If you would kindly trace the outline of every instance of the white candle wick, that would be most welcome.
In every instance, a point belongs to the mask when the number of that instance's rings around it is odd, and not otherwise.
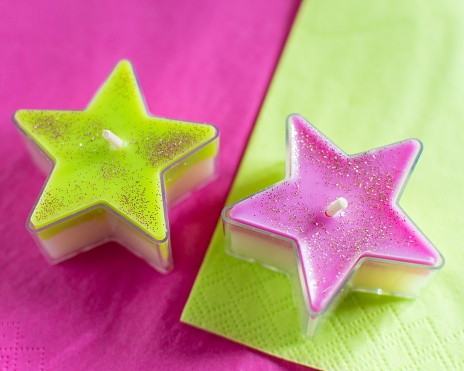
[[[103,130],[102,135],[115,149],[120,149],[123,145],[124,144],[122,140],[116,135],[109,130]]]
[[[348,207],[348,203],[346,199],[342,197],[340,197],[329,205],[326,210],[326,214],[328,217],[332,217],[336,215],[340,210],[344,210]]]

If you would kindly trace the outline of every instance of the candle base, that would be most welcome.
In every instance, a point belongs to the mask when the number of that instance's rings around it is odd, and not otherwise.
[[[406,262],[368,257],[363,257],[359,259],[346,279],[336,290],[332,298],[326,306],[318,310],[312,307],[307,281],[301,265],[301,252],[297,243],[289,238],[272,233],[264,233],[254,228],[235,221],[230,218],[230,210],[234,207],[234,203],[225,208],[222,215],[225,240],[226,252],[230,255],[252,263],[256,263],[273,270],[286,274],[291,284],[293,296],[297,309],[299,321],[303,337],[308,338],[314,337],[342,300],[351,292],[357,291],[408,298],[416,298],[434,277],[445,263],[441,256],[435,265],[431,266]]]
[[[108,207],[104,205],[96,207],[70,219],[42,230],[35,230],[33,226],[29,223],[28,228],[48,262],[52,264],[56,264],[71,258],[80,253],[88,251],[106,242],[114,241],[121,244],[161,273],[167,273],[171,271],[173,266],[169,237],[164,241],[156,241],[133,224],[128,222]]]

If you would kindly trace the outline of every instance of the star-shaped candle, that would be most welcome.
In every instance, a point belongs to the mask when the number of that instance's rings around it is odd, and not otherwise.
[[[417,140],[408,140],[354,155],[348,155],[327,139],[301,116],[293,115],[288,118],[287,129],[287,175],[284,180],[250,196],[226,207],[223,212],[227,251],[234,255],[286,273],[290,276],[304,337],[314,335],[320,324],[348,292],[355,290],[414,298],[444,264],[443,257],[398,205],[398,200],[421,151],[421,143]]]
[[[24,136],[33,158],[40,168],[49,175],[40,195],[29,216],[27,227],[50,262],[58,262],[110,240],[116,240],[144,259],[161,273],[172,270],[172,261],[167,213],[169,207],[212,178],[215,174],[219,137],[219,131],[212,125],[194,123],[151,116],[147,110],[131,64],[127,61],[121,61],[117,66],[86,109],[81,111],[62,111],[20,110],[15,113],[13,119]]]

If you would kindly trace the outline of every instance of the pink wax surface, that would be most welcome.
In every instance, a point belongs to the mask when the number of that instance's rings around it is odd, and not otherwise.
[[[309,292],[311,308],[314,312],[320,312],[325,308],[359,259],[369,257],[434,266],[440,259],[439,253],[421,232],[408,218],[396,203],[421,151],[421,142],[412,139],[351,156],[347,155],[327,139],[302,117],[296,115],[289,118],[290,174],[285,180],[237,203],[229,212],[232,220],[293,239],[298,245]],[[325,212],[328,204],[343,196],[349,203],[348,208],[333,217],[326,217]]]
[[[238,165],[298,7],[298,1],[271,0],[219,2],[215,0],[137,1],[124,2],[83,0],[72,2],[49,1],[0,0],[0,253],[0,369],[17,370],[284,370],[297,366],[179,322],[180,317],[216,225]],[[215,124],[221,131],[218,179],[169,211],[174,270],[163,276],[117,243],[109,243],[57,265],[49,266],[25,227],[27,217],[46,179],[32,161],[16,128],[9,119],[17,109],[83,109],[117,62],[128,58],[136,69],[148,108],[153,115]]]

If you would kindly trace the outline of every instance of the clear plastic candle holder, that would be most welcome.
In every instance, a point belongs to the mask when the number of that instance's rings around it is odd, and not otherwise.
[[[34,162],[43,173],[47,175],[47,179],[26,223],[27,228],[50,263],[57,263],[109,241],[116,241],[143,259],[160,272],[166,273],[173,269],[168,218],[168,209],[216,177],[219,132],[216,126],[169,119],[150,115],[147,110],[131,65],[128,61],[121,61],[86,109],[82,111],[50,111],[22,110],[15,113],[12,119],[21,133]],[[116,143],[121,143],[120,149],[103,137],[106,128],[118,135]]]
[[[444,264],[444,258],[399,206],[398,201],[423,147],[418,140],[409,140],[354,155],[347,155],[301,116],[291,114],[287,121],[287,173],[284,180],[225,207],[222,214],[226,251],[233,256],[285,274],[289,277],[303,335],[311,339],[320,329],[322,324],[349,292],[358,291],[416,299]],[[328,210],[341,196],[345,203],[330,217]]]

